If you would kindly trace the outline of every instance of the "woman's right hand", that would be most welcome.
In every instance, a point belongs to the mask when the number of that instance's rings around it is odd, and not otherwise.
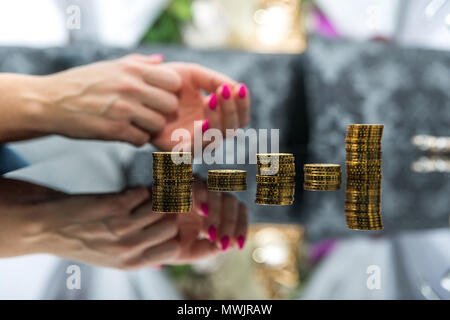
[[[75,138],[81,138],[125,141],[138,146],[150,141],[151,137],[163,129],[166,123],[166,117],[177,112],[178,104],[178,99],[175,93],[181,88],[181,78],[174,70],[161,64],[162,57],[158,55],[148,56],[134,54],[115,60],[99,62],[46,76],[37,77],[35,95],[29,98],[38,101],[39,108],[35,108],[36,124],[34,131],[38,131],[44,134],[59,134]]]

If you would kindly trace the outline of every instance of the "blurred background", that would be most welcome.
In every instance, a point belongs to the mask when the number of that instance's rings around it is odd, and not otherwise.
[[[94,42],[106,45],[130,48],[141,44],[170,43],[199,48],[231,48],[267,52],[302,52],[307,46],[307,33],[317,33],[327,37],[390,42],[402,45],[446,50],[450,50],[450,0],[347,0],[343,1],[323,0],[129,0],[96,0],[92,1],[72,0],[5,0],[0,3],[0,45],[44,47],[59,46],[81,42]]]

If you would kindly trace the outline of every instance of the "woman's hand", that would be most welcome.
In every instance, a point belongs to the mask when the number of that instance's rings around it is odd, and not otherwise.
[[[202,233],[218,248],[223,251],[236,247],[240,249],[244,247],[246,240],[248,228],[248,210],[246,206],[240,202],[232,195],[227,193],[207,191],[206,182],[196,179],[194,185],[194,205],[193,212],[204,217],[202,229]]]
[[[181,78],[182,83],[180,89],[177,94],[179,103],[178,113],[168,120],[162,131],[151,141],[155,146],[161,150],[169,151],[180,142],[171,140],[171,135],[174,130],[180,128],[187,129],[190,133],[192,140],[194,136],[194,120],[203,121],[202,131],[204,131],[209,128],[215,128],[220,130],[224,136],[226,129],[235,129],[246,126],[249,122],[250,102],[250,92],[245,86],[216,71],[191,63],[174,62],[162,64],[178,73]],[[209,92],[208,96],[203,95],[202,91]],[[193,147],[193,139],[190,146]]]
[[[46,134],[59,134],[76,138],[81,138],[124,141],[137,145],[141,145],[149,141],[166,126],[166,118],[177,113],[179,104],[176,92],[180,90],[181,84],[181,77],[173,69],[161,64],[161,56],[130,55],[120,59],[95,63],[42,77],[37,83],[37,94],[33,98],[39,102],[39,113],[35,129]]]
[[[151,192],[144,188],[131,189],[115,194],[69,195],[44,187],[25,182],[7,179],[0,179],[0,257],[8,257],[39,253],[49,253],[65,258],[91,264],[122,269],[133,269],[164,264],[190,263],[197,260],[215,255],[236,244],[242,248],[248,225],[246,208],[230,195],[222,197],[220,193],[208,193],[204,182],[196,181],[194,188],[194,205],[192,213],[182,214],[161,214],[152,212]],[[211,226],[217,226],[220,241],[211,238]],[[229,236],[228,244],[224,247],[224,239]]]
[[[89,195],[79,195],[71,196],[43,187],[19,181],[0,179],[0,246],[0,257],[7,257],[38,253],[49,253],[62,257],[96,265],[125,269],[156,265],[171,260],[179,254],[179,246],[175,238],[178,232],[175,215],[164,215],[153,213],[148,191],[144,188],[131,189],[117,194]]]

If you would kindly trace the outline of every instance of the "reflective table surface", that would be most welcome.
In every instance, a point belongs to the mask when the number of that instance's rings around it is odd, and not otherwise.
[[[152,152],[150,148],[119,151],[110,146],[85,153],[69,153],[8,174],[0,182],[0,220],[4,258],[0,260],[1,298],[76,299],[324,299],[450,299],[450,193],[449,172],[441,169],[446,156],[422,154],[406,138],[395,142],[409,147],[397,150],[394,145],[384,149],[382,211],[384,231],[356,231],[347,229],[344,212],[345,178],[339,191],[321,192],[304,191],[302,187],[303,164],[312,161],[343,163],[345,159],[311,158],[307,148],[293,150],[297,169],[295,203],[290,206],[263,206],[254,204],[256,187],[256,165],[219,166],[195,165],[194,206],[190,214],[157,214],[151,212]],[[247,170],[247,191],[227,193],[208,192],[205,181],[208,169],[235,168]],[[14,245],[7,243],[22,226],[31,224],[48,235],[34,251],[31,239],[29,251],[14,252]],[[74,266],[79,269],[81,277],[79,290],[70,285]]]

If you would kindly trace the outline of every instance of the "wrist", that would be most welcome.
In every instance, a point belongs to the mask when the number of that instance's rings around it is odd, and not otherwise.
[[[21,95],[24,102],[23,114],[22,115],[25,127],[35,132],[42,134],[49,134],[52,132],[51,123],[49,116],[48,107],[50,104],[50,96],[48,93],[50,84],[48,80],[47,76],[31,76],[28,80],[28,89]]]

